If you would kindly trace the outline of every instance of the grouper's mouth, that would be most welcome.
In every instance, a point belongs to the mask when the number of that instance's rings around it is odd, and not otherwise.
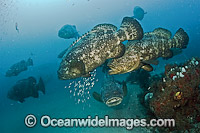
[[[58,71],[57,70],[58,77],[59,79],[64,80],[73,79],[78,78],[84,75],[85,73],[85,65],[82,61],[70,60],[66,62],[66,61],[61,62],[61,64]]]
[[[73,69],[69,72],[69,71],[60,70],[56,73],[58,73],[58,77],[61,81],[62,80],[74,79],[82,76],[82,74],[79,69],[75,68]]]
[[[123,74],[128,72],[125,70],[116,70],[114,69],[112,70],[113,69],[109,70],[108,74],[109,72],[109,75],[119,74]]]
[[[111,98],[106,101],[106,105],[110,107],[118,105],[122,102],[122,98],[120,97],[113,97]]]

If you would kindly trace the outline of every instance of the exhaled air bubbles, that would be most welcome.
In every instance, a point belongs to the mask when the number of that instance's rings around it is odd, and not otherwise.
[[[81,79],[77,81],[77,80],[70,82],[68,86],[65,86],[66,90],[67,89],[71,96],[69,97],[74,98],[76,104],[82,103],[86,103],[90,98],[91,96],[90,91],[98,80],[96,77],[96,69],[92,72],[90,72],[91,77],[87,78],[81,78]]]
[[[5,28],[8,22],[12,24],[13,22],[13,30],[14,28],[14,24],[17,22],[15,22],[17,18],[17,13],[18,7],[17,2],[18,4],[18,0],[0,0],[0,25],[1,25],[0,28],[0,37],[3,34],[7,34],[5,33],[9,30],[6,28]]]

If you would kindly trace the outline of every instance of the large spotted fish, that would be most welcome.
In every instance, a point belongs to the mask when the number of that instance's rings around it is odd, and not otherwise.
[[[173,48],[183,49],[186,48],[189,40],[189,38],[186,32],[181,28],[176,32],[173,38],[171,38],[171,32],[165,29],[161,28],[156,28],[153,32],[145,33],[143,39],[141,40],[128,41],[126,45],[126,49],[124,55],[121,57],[116,59],[112,59],[108,64],[108,65],[111,70],[109,70],[109,74],[120,74],[129,72],[135,70],[139,68],[142,68],[146,70],[151,71],[153,70],[152,66],[149,64],[153,64],[157,58],[161,57],[165,58],[173,56],[172,49]]]
[[[84,35],[80,38],[73,44],[71,45],[74,45],[68,53],[67,51],[63,57],[63,58],[58,71],[58,77],[63,80],[66,79],[72,79],[84,76],[89,76],[89,72],[93,71],[96,68],[104,63],[107,59],[121,57],[124,53],[124,46],[121,42],[125,41],[126,40],[135,40],[142,39],[143,35],[143,30],[141,26],[138,22],[138,21],[133,18],[129,17],[124,17],[123,20],[119,30],[117,30],[117,27],[111,24],[100,24],[96,26],[89,32]]]
[[[93,95],[94,99],[100,102],[104,103],[108,106],[110,107],[119,105],[121,103],[123,99],[127,94],[127,89],[126,82],[124,82],[126,81],[120,82],[114,79],[114,77],[106,75],[105,74],[104,80],[102,86],[100,90],[101,93],[100,94],[96,92],[93,92]]]

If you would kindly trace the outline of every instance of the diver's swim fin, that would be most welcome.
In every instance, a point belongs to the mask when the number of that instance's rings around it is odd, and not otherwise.
[[[93,92],[93,95],[94,99],[100,102],[104,102],[103,101],[100,94],[96,92]]]

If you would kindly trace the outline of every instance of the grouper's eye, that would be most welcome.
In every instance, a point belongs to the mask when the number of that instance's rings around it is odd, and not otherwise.
[[[74,76],[78,75],[74,72],[71,74]]]
[[[85,66],[83,62],[82,61],[78,61],[72,60],[74,61],[71,61],[70,65],[69,70],[72,76],[74,76],[81,75],[85,73]]]
[[[72,75],[75,76],[76,76],[76,75],[81,73],[79,69],[78,71],[78,68],[75,68],[71,70]]]

